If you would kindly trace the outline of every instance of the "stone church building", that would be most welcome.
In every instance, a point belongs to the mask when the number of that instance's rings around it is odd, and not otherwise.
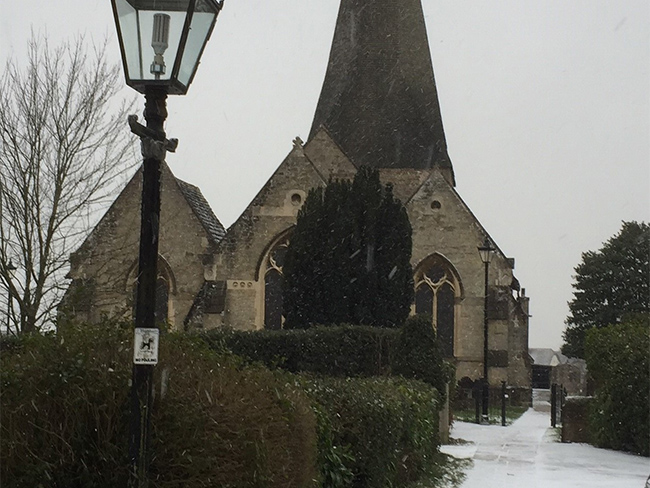
[[[422,8],[419,0],[342,0],[325,79],[307,142],[296,139],[289,154],[233,225],[225,231],[198,188],[177,179],[165,164],[163,168],[157,316],[178,330],[205,329],[223,326],[246,330],[282,328],[282,260],[299,210],[310,188],[326,185],[330,178],[351,178],[362,164],[379,169],[382,181],[394,184],[394,194],[405,204],[413,230],[412,263],[416,290],[412,313],[429,313],[448,354],[456,360],[458,378],[481,378],[483,367],[484,267],[477,249],[487,237],[497,249],[489,267],[489,320],[488,359],[490,383],[530,388],[530,359],[528,355],[528,300],[514,275],[514,260],[503,253],[457,192],[453,166],[448,155]],[[79,318],[95,321],[103,314],[131,313],[137,269],[141,173],[137,172],[80,248],[71,256],[70,285],[65,301]]]

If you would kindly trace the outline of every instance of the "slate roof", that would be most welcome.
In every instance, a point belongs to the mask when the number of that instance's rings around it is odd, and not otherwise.
[[[310,133],[310,140],[322,125],[326,127],[333,138],[357,166],[366,165],[378,168],[407,168],[423,170],[435,167],[452,169],[443,128],[423,12],[420,0],[342,0],[340,8],[325,79]]]
[[[225,236],[225,229],[214,213],[198,187],[195,186],[176,178],[179,188],[198,219],[215,245]]]
[[[557,362],[556,364],[563,364],[567,362],[569,358],[568,358],[561,353],[553,350],[549,348],[529,348],[529,354],[533,360],[533,364],[539,366],[553,366],[553,358],[556,358]]]

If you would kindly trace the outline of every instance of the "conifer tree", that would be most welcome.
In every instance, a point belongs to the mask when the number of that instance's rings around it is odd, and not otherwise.
[[[285,328],[305,328],[317,324],[334,324],[347,323],[394,327],[400,325],[408,315],[413,296],[412,270],[410,265],[411,251],[411,228],[406,211],[400,201],[394,198],[391,185],[382,186],[377,170],[361,167],[353,181],[330,181],[327,187],[312,189],[299,213],[296,227],[288,249],[284,268],[285,282],[284,306]]]
[[[574,297],[569,303],[570,313],[566,320],[567,327],[564,333],[564,343],[561,351],[566,355],[576,357],[584,357],[585,338],[588,330],[618,324],[635,314],[646,314],[650,312],[650,224],[632,221],[623,223],[620,231],[606,242],[599,251],[588,251],[582,254],[582,262],[575,268]]]
[[[413,298],[413,272],[410,264],[412,244],[412,231],[406,210],[400,201],[394,198],[391,184],[387,184],[378,214],[379,225],[376,236],[377,250],[376,254],[377,270],[377,288],[375,310],[375,314],[378,325],[387,326],[401,323],[409,314]]]

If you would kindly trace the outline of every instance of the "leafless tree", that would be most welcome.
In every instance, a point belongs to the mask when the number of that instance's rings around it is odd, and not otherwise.
[[[127,103],[117,94],[123,86],[119,67],[108,62],[105,55],[106,43],[98,47],[81,38],[52,47],[46,37],[32,34],[25,62],[9,59],[0,78],[0,288],[6,300],[2,315],[6,317],[3,325],[10,334],[31,333],[50,323],[63,294],[69,254],[84,238],[100,207],[112,194],[125,171],[136,163],[136,156],[125,121],[133,102]]]

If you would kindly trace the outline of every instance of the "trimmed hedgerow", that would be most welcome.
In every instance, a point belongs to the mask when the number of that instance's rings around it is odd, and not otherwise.
[[[595,397],[591,405],[590,422],[590,438],[597,446],[633,452],[647,456],[650,455],[650,420],[648,415],[650,374],[650,316],[643,315],[624,323],[588,331],[586,341],[586,358],[588,370],[596,386]]]
[[[202,338],[219,350],[225,346],[235,354],[252,361],[261,362],[272,368],[280,368],[293,373],[307,372],[333,376],[378,376],[390,373],[392,366],[392,351],[398,336],[398,330],[364,326],[343,325],[328,327],[315,327],[307,330],[257,331],[243,331],[213,330],[203,333]]]
[[[439,350],[435,333],[427,316],[416,316],[408,319],[401,329],[390,329],[351,325],[316,327],[305,330],[281,330],[237,331],[221,329],[204,332],[201,337],[217,351],[227,350],[251,362],[260,362],[273,369],[278,368],[294,373],[310,373],[338,377],[361,377],[397,375],[423,381],[444,393],[446,383],[452,381],[454,376],[453,365],[445,362]]]
[[[360,488],[382,488],[388,486],[405,486],[426,476],[433,476],[438,467],[438,416],[440,405],[440,396],[434,388],[419,381],[396,378],[328,378],[299,375],[296,380],[315,403],[323,419],[319,423],[319,434],[321,450],[321,479],[329,481],[322,486],[333,487],[352,486]]]
[[[297,388],[289,387],[283,377],[262,367],[245,366],[233,355],[217,355],[197,338],[166,334],[161,341],[160,362],[156,369],[156,397],[152,421],[152,488],[195,486],[246,487],[312,487],[318,477],[316,419],[307,397]],[[8,488],[34,486],[63,487],[104,487],[127,486],[128,398],[132,356],[132,328],[104,322],[101,326],[84,325],[61,328],[57,335],[22,337],[3,350],[0,360],[0,377],[2,392],[2,416],[0,420],[1,485]]]

